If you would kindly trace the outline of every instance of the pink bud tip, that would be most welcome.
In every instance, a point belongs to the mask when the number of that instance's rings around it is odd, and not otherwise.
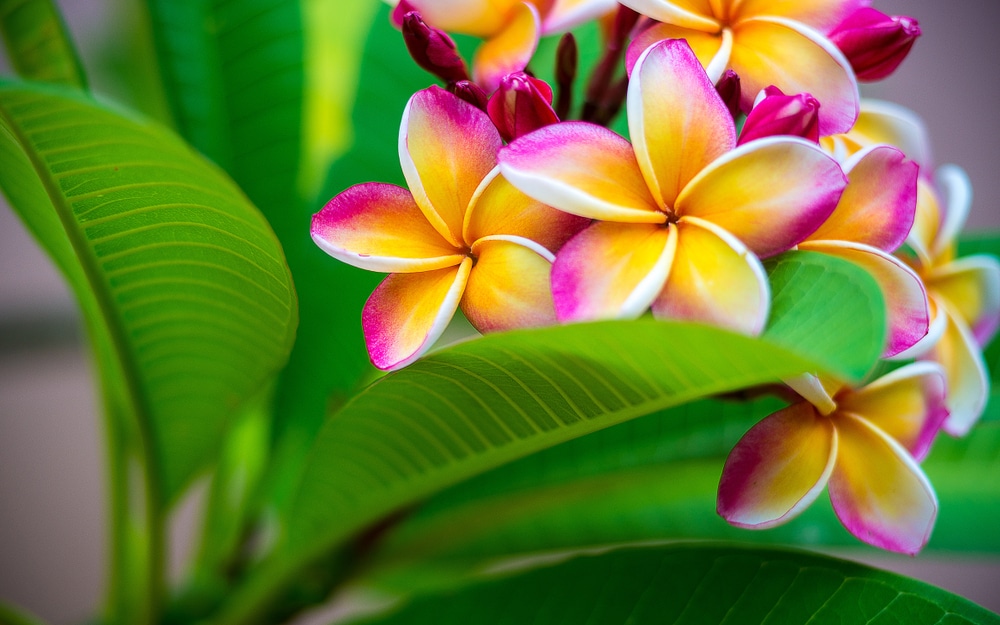
[[[755,139],[779,135],[788,135],[800,137],[818,143],[819,133],[819,101],[809,94],[785,95],[778,89],[772,86],[763,90],[763,96],[749,113],[737,143],[741,145]]]
[[[522,72],[517,72],[504,76],[497,90],[488,101],[487,112],[505,141],[509,142],[527,133],[542,127],[560,121],[552,107],[553,92],[549,85]]]
[[[859,80],[868,81],[878,80],[886,77],[894,71],[908,54],[914,42],[921,32],[918,22],[913,18],[905,16],[888,16],[874,9],[866,7],[854,12],[830,32],[829,37],[845,55],[850,62]]]
[[[741,81],[739,76],[733,69],[727,69],[716,84],[716,90],[735,120],[740,111],[741,91]]]
[[[465,63],[459,54],[455,43],[445,32],[429,26],[416,11],[410,11],[403,16],[402,29],[405,44],[415,62],[422,68],[448,83],[469,79]]]
[[[469,103],[483,111],[487,110],[488,97],[487,93],[477,84],[469,80],[459,80],[449,85],[449,90],[461,99]]]

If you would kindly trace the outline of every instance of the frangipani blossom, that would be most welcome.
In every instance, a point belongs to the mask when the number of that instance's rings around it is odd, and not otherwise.
[[[769,284],[757,256],[784,252],[813,232],[832,212],[846,183],[838,164],[816,146],[796,137],[765,138],[736,148],[735,122],[686,41],[670,40],[651,46],[638,61],[630,82],[626,109],[633,145],[605,128],[577,121],[550,125],[515,141],[500,151],[501,171],[514,186],[543,203],[580,216],[600,220],[573,238],[559,253],[553,268],[552,285],[557,315],[561,321],[638,316],[651,307],[656,317],[707,322],[751,334],[762,331],[769,311]]]
[[[876,145],[890,145],[901,150],[905,156],[918,164],[922,175],[926,175],[934,169],[928,134],[924,125],[918,116],[911,110],[892,102],[870,99],[863,99],[860,105],[860,113],[856,123],[848,133],[821,137],[820,144],[838,160],[843,163],[859,150]]]
[[[485,39],[474,56],[473,67],[474,79],[488,92],[495,90],[504,75],[523,70],[534,54],[540,37],[569,30],[577,25],[606,14],[617,6],[616,0],[405,0],[409,6],[418,11],[433,26],[449,32],[471,35]]]
[[[925,283],[931,304],[931,333],[927,340],[917,345],[910,353],[939,362],[946,373],[949,387],[948,407],[951,414],[943,429],[954,435],[965,435],[984,411],[989,389],[989,381],[981,349],[994,335],[1000,322],[1000,264],[993,256],[979,255],[956,258],[957,239],[965,222],[971,202],[971,185],[965,172],[956,166],[942,166],[937,172],[938,187],[945,193],[946,203],[944,207],[930,181],[923,179],[919,181],[917,218],[907,242],[914,255],[907,258]]]
[[[834,213],[820,228],[799,245],[799,249],[815,251],[837,256],[861,266],[873,276],[884,294],[888,311],[889,339],[883,356],[894,357],[910,348],[927,335],[930,315],[927,295],[921,280],[911,268],[891,255],[905,240],[913,225],[917,199],[918,166],[893,147],[875,145],[857,152],[843,164],[849,183]]]
[[[927,542],[937,515],[937,500],[932,488],[917,462],[924,457],[947,414],[944,404],[945,380],[939,366],[926,362],[907,365],[856,391],[811,375],[800,378],[793,388],[807,398],[763,419],[743,436],[727,458],[718,489],[717,512],[732,525],[759,530],[789,521],[809,506],[827,485],[835,513],[848,531],[864,542],[892,551],[915,555]]]
[[[441,334],[459,306],[473,325],[482,332],[555,323],[555,316],[549,286],[552,252],[584,225],[585,220],[546,207],[515,190],[498,172],[495,153],[502,143],[499,134],[485,113],[442,89],[433,87],[415,94],[406,106],[400,130],[399,151],[403,172],[410,191],[390,184],[370,183],[354,186],[337,195],[313,218],[311,233],[316,244],[335,258],[364,269],[391,273],[366,302],[362,318],[365,340],[373,363],[381,369],[396,369],[415,361]]]
[[[637,36],[628,53],[629,65],[650,45],[664,39],[679,38],[687,40],[706,69],[712,82],[717,82],[726,69],[733,69],[740,77],[743,89],[743,111],[750,110],[757,93],[772,84],[788,94],[810,93],[821,102],[820,132],[825,135],[846,132],[857,118],[859,97],[857,83],[849,62],[840,50],[823,34],[867,2],[863,0],[654,0],[622,0],[622,4],[659,22]]]

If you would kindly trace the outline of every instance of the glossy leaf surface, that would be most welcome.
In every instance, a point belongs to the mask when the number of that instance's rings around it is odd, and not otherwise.
[[[565,623],[695,624],[736,623],[744,624],[905,623],[916,625],[1000,623],[998,616],[966,600],[930,585],[858,564],[806,553],[703,543],[620,548],[564,559],[498,566],[471,585],[452,592],[417,597],[388,615],[362,620],[369,625],[478,623],[482,624],[554,622]]]
[[[849,263],[812,254],[797,253],[778,261],[773,271],[782,277],[775,289],[777,302],[792,296],[804,303],[775,306],[785,316],[774,319],[775,331],[758,340],[705,326],[644,320],[573,325],[493,335],[442,350],[373,384],[327,421],[315,445],[298,495],[289,536],[294,546],[320,550],[339,542],[382,516],[445,487],[516,459],[606,427],[705,396],[769,382],[800,372],[824,369],[852,378],[872,365],[884,339],[883,304],[876,286],[866,274]],[[841,293],[836,305],[813,309],[813,298],[823,300],[822,293]],[[850,351],[833,348],[839,343],[854,346]],[[871,324],[856,324],[858,318],[873,319]]]
[[[117,390],[139,422],[150,430],[163,500],[171,501],[191,477],[210,460],[230,413],[284,364],[296,325],[296,304],[291,280],[278,242],[263,217],[228,178],[169,131],[151,123],[126,117],[70,91],[8,82],[0,87],[0,182],[12,205],[63,271],[80,301],[101,362],[107,362],[105,386]]]

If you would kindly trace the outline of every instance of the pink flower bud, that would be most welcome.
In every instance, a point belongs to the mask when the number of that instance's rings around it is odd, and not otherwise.
[[[818,120],[820,103],[810,94],[801,94],[790,96],[785,95],[776,87],[772,86],[765,89],[748,115],[738,141],[738,146],[755,139],[779,135],[791,135],[818,142],[819,134]]]
[[[416,11],[410,11],[403,16],[402,31],[406,46],[415,62],[422,68],[448,83],[469,79],[465,64],[458,52],[454,41],[443,31],[430,27]]]
[[[390,18],[393,25],[398,29],[402,28],[404,17],[409,12],[416,10],[407,0],[400,0],[391,13]]]
[[[716,84],[716,89],[722,100],[729,110],[735,120],[740,111],[741,89],[741,81],[739,76],[733,69],[727,69]]]
[[[829,37],[844,54],[850,62],[859,80],[872,81],[884,78],[891,74],[908,54],[915,40],[922,33],[916,19],[905,16],[888,16],[874,9],[866,7],[855,11],[829,33]]]
[[[488,96],[484,90],[477,84],[469,80],[461,80],[450,84],[448,89],[458,97],[485,112],[487,108],[488,100]]]
[[[521,72],[516,72],[505,76],[496,92],[491,97],[487,106],[487,112],[505,141],[509,142],[536,129],[560,121],[551,105],[553,97],[552,89],[545,82]]]

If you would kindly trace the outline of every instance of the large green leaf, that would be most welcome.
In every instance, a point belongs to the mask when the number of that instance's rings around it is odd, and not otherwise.
[[[622,548],[564,559],[508,564],[508,569],[482,575],[475,583],[456,591],[417,597],[387,615],[364,619],[363,623],[385,625],[431,623],[435,625],[556,622],[566,624],[719,624],[726,623],[795,625],[899,623],[914,625],[1000,624],[998,616],[962,598],[928,584],[850,562],[806,553],[701,543]]]
[[[859,547],[863,544],[844,530],[825,497],[793,521],[768,531],[749,531],[728,526],[715,512],[716,489],[726,455],[738,438],[754,422],[783,404],[778,400],[766,399],[748,403],[715,400],[691,403],[622,424],[538,453],[459,485],[431,499],[390,532],[379,547],[366,575],[367,583],[386,589],[450,587],[487,561],[507,555],[635,541],[691,539],[729,539],[771,544]],[[1000,553],[1000,538],[994,529],[1000,524],[1000,486],[995,481],[970,479],[973,475],[991,475],[1000,469],[1000,425],[993,423],[981,425],[966,439],[941,439],[924,467],[939,496],[939,516],[927,551]]]
[[[0,85],[0,183],[15,209],[64,272],[84,310],[100,360],[107,364],[105,388],[119,389],[120,397],[153,444],[147,446],[164,502],[172,500],[191,477],[211,459],[230,414],[280,368],[287,357],[295,330],[296,305],[290,277],[278,242],[262,216],[230,180],[168,130],[97,105],[80,94],[51,87],[7,83]]]
[[[857,379],[876,359],[884,339],[883,299],[869,276],[849,263],[815,254],[796,253],[776,261],[775,317],[764,339],[753,339],[704,326],[650,320],[583,324],[488,336],[432,355],[371,385],[326,423],[314,447],[298,498],[290,540],[331,545],[385,514],[451,484],[523,456],[636,417],[705,396],[764,383],[820,368]]]
[[[51,0],[0,0],[0,27],[12,65],[23,78],[86,88],[86,77],[59,11]]]

